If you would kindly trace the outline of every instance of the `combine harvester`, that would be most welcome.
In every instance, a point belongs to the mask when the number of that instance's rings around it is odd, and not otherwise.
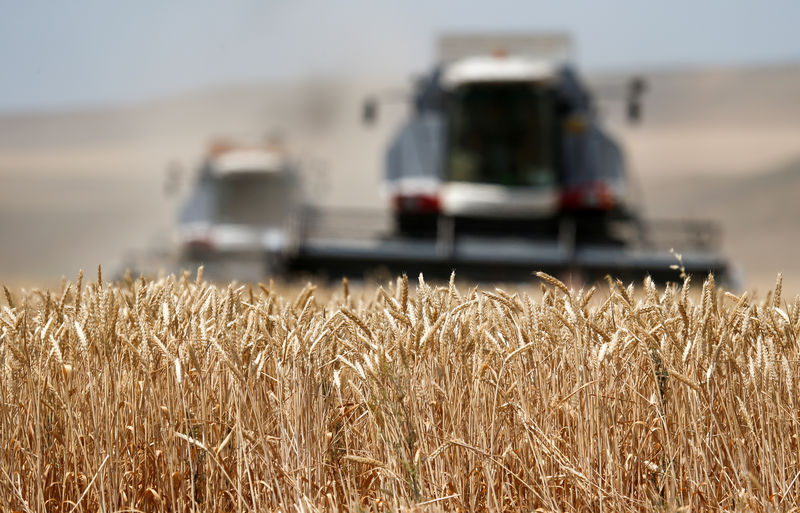
[[[391,272],[447,277],[454,269],[459,276],[493,280],[525,279],[535,270],[593,280],[609,275],[623,279],[639,279],[648,275],[661,282],[678,280],[682,269],[693,276],[713,273],[721,280],[732,279],[728,264],[718,253],[719,233],[714,224],[698,221],[646,222],[631,201],[631,183],[620,148],[599,124],[590,93],[570,65],[571,41],[564,35],[533,36],[455,35],[440,37],[438,64],[419,82],[411,98],[412,114],[390,144],[386,160],[385,188],[391,203],[393,230],[389,236],[361,239],[324,237],[324,232],[303,238],[298,252],[287,261],[289,270],[320,272],[333,276],[363,274],[365,269],[383,268]],[[629,85],[627,111],[631,121],[638,121],[643,82],[635,78]],[[364,121],[374,122],[379,108],[376,99],[365,102]]]
[[[713,273],[722,281],[731,279],[728,263],[718,254],[719,233],[713,224],[702,222],[646,222],[631,202],[631,184],[621,150],[600,125],[590,93],[570,65],[571,41],[562,35],[522,36],[454,35],[439,39],[439,63],[420,81],[410,98],[412,113],[390,144],[386,157],[385,188],[391,204],[391,229],[362,233],[381,213],[318,212],[300,200],[297,171],[281,151],[220,146],[210,152],[181,218],[179,237],[183,264],[205,263],[223,270],[221,278],[242,277],[234,269],[255,265],[256,274],[308,273],[337,278],[343,275],[356,278],[377,270],[446,279],[452,271],[465,278],[499,281],[528,279],[535,270],[587,280],[602,279],[606,274],[629,281],[649,275],[661,282],[680,280],[680,267],[692,276]],[[628,90],[628,115],[633,120],[638,119],[643,82],[634,79]],[[376,99],[365,102],[364,121],[374,122],[379,108]]]
[[[197,175],[191,192],[180,212],[176,238],[178,268],[193,268],[204,264],[210,277],[256,281],[284,267],[290,255],[296,254],[299,246],[300,224],[305,217],[301,193],[302,187],[296,165],[280,144],[240,145],[225,141],[215,141],[210,146]]]

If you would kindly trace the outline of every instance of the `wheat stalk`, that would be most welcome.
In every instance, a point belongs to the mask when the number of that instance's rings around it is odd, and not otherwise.
[[[7,302],[0,319],[0,510],[170,511],[371,510],[503,511],[570,510],[642,511],[728,509],[767,510],[800,508],[800,461],[797,457],[800,417],[796,402],[800,345],[796,344],[800,300],[784,304],[782,277],[766,300],[719,291],[711,279],[694,292],[689,281],[661,290],[649,279],[638,288],[610,279],[609,286],[572,291],[557,277],[538,272],[543,289],[457,290],[454,277],[441,285],[421,279],[412,290],[405,275],[371,295],[343,280],[338,290],[272,282],[255,288],[205,282],[202,274],[105,283],[98,267],[97,284],[62,284],[61,292],[4,290]]]

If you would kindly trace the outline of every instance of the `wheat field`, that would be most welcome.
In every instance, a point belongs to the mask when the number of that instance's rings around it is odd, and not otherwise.
[[[800,300],[783,298],[780,283],[762,300],[718,290],[711,279],[658,288],[648,280],[635,286],[612,282],[586,290],[575,290],[541,273],[541,291],[511,292],[450,285],[409,284],[404,277],[369,292],[352,293],[345,280],[340,288],[279,291],[277,286],[212,285],[199,274],[160,278],[64,283],[60,290],[6,291],[0,319],[0,507],[4,511],[482,511],[792,511],[800,506],[800,413],[798,409]]]

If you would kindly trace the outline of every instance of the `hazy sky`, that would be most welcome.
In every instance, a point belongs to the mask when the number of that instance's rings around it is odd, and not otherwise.
[[[729,65],[800,61],[800,1],[673,0],[669,1],[620,0],[529,1],[400,0],[390,3],[365,0],[260,0],[221,1],[199,0],[131,0],[126,2],[103,0],[0,0],[0,110],[5,112],[67,108],[135,102],[210,85],[326,73],[367,76],[394,75],[423,70],[432,61],[434,37],[440,30],[473,29],[526,31],[564,29],[576,37],[578,63],[591,70],[692,65]]]

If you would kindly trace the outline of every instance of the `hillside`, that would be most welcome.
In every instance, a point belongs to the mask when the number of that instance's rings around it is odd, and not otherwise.
[[[800,243],[798,239],[800,212],[800,158],[764,172],[744,175],[731,178],[712,175],[696,175],[681,181],[664,180],[653,185],[653,189],[648,196],[654,198],[649,204],[652,210],[664,217],[699,217],[717,220],[723,229],[725,250],[742,269],[749,283],[758,284],[763,288],[773,283],[777,272],[783,272],[788,283],[794,286],[800,284],[800,262],[797,257],[800,252]]]
[[[55,280],[79,267],[92,268],[99,262],[113,267],[125,250],[144,246],[153,235],[168,230],[180,198],[166,198],[162,192],[165,169],[172,164],[182,168],[184,192],[207,141],[214,136],[257,137],[280,132],[304,163],[316,204],[378,207],[383,205],[379,189],[384,147],[406,111],[398,104],[383,105],[377,125],[365,128],[359,120],[361,103],[367,95],[404,87],[409,83],[400,77],[346,82],[318,79],[283,83],[248,84],[196,91],[143,104],[86,111],[0,115],[0,234],[5,242],[0,250],[0,280]],[[624,145],[648,212],[660,216],[710,215],[724,217],[731,250],[750,249],[755,236],[775,255],[788,246],[792,230],[785,211],[797,183],[792,179],[780,186],[768,185],[759,199],[744,203],[752,206],[746,216],[739,208],[749,187],[761,187],[759,180],[800,156],[800,105],[794,100],[800,87],[800,66],[778,66],[754,69],[672,70],[643,73],[649,83],[643,125],[632,127],[621,122],[622,104],[600,94],[599,108]],[[781,268],[782,260],[752,257],[741,253],[749,273],[774,275],[780,269],[795,273],[794,267]],[[617,73],[589,77],[599,90],[618,90],[628,75]],[[726,211],[726,194],[739,194],[738,202]],[[756,220],[773,220],[769,230]],[[770,200],[771,194],[780,194],[781,201]],[[757,182],[736,187],[751,178]]]

